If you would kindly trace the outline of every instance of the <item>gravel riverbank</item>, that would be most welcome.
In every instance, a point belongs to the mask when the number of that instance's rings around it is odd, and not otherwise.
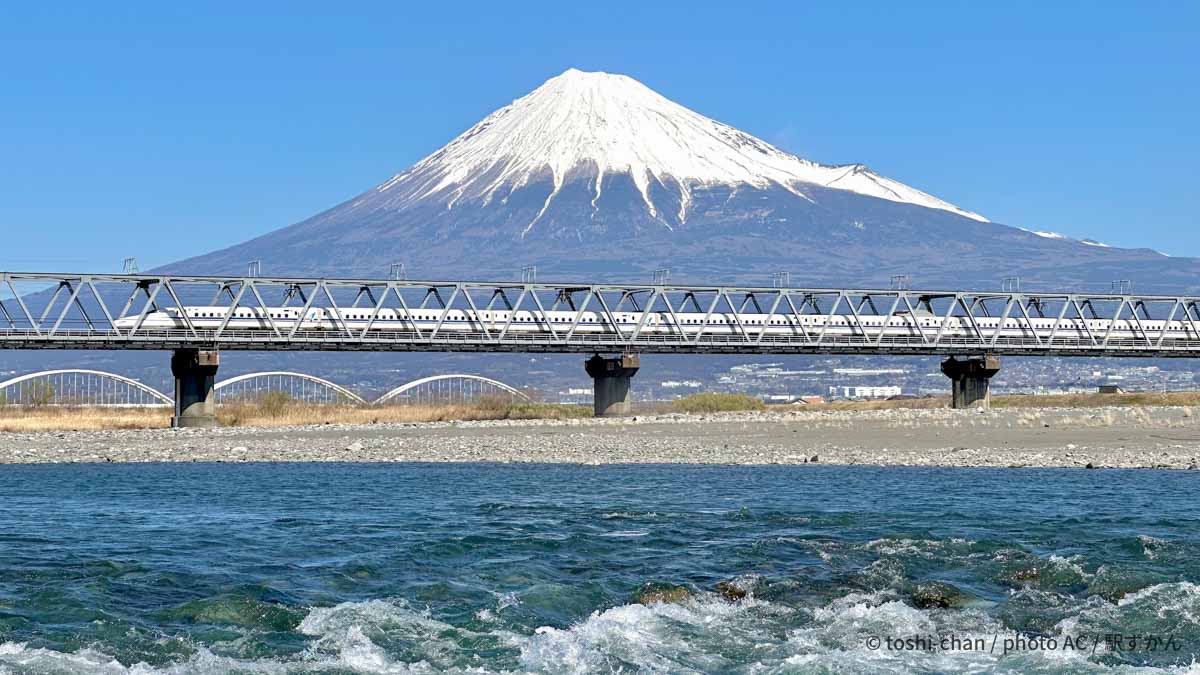
[[[1200,462],[1200,408],[1168,407],[1029,410],[955,411],[947,410],[812,411],[649,416],[621,419],[498,421],[180,430],[145,430],[0,434],[0,463],[95,462],[250,462],[273,461],[407,462],[558,462],[596,464],[625,463],[821,464],[1026,467],[1103,467],[1195,469]]]

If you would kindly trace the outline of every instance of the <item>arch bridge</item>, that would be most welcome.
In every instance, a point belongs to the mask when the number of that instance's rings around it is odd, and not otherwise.
[[[86,369],[61,369],[36,372],[19,376],[0,382],[0,403],[24,405],[151,406],[173,406],[173,398],[136,380],[110,372]]]
[[[214,392],[218,403],[241,399],[253,399],[270,392],[279,392],[287,394],[292,398],[315,403],[340,403],[367,404],[366,400],[347,388],[317,376],[292,371],[266,371],[239,375],[214,384]]]
[[[380,404],[396,401],[415,403],[438,403],[453,402],[462,403],[485,396],[500,396],[513,401],[527,401],[531,400],[527,394],[511,386],[497,380],[481,376],[468,374],[448,374],[422,378],[409,382],[386,393],[374,402]]]
[[[530,397],[524,392],[500,381],[480,375],[455,373],[420,378],[391,389],[372,402],[346,387],[317,376],[293,371],[264,371],[242,374],[217,382],[213,385],[214,399],[219,403],[256,399],[270,392],[279,392],[308,403],[370,405],[405,403],[464,403],[483,396],[500,396],[512,401],[530,401]],[[132,378],[109,372],[86,369],[60,369],[25,374],[0,382],[0,404],[28,405],[145,406],[170,406],[175,403],[170,396]]]

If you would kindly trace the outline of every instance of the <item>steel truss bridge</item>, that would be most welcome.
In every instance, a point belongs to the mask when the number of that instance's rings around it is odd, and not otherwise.
[[[0,348],[12,349],[382,351],[621,353],[971,355],[1183,357],[1200,355],[1200,297],[1111,294],[687,286],[425,281],[32,273],[0,273]],[[267,328],[251,329],[195,326],[184,314],[185,328],[158,328],[144,325],[149,312],[186,306],[216,306],[228,309],[282,307],[364,310],[371,318],[363,328],[336,321],[330,330],[310,330],[266,318]],[[451,311],[526,311],[543,318],[548,311],[578,311],[575,321],[556,324],[539,318],[536,330],[512,330],[512,322],[452,330],[444,324]],[[882,320],[900,313],[959,319],[971,327],[967,335],[950,335],[940,327],[909,335],[885,334]],[[804,330],[779,335],[744,317],[753,314],[839,318],[850,331]],[[371,326],[382,310],[437,312],[434,327],[379,330]],[[1075,320],[1126,321],[1137,329],[1117,337],[1112,330],[1065,330]],[[1040,327],[1026,335],[1002,334],[998,327],[1007,319],[1037,320]],[[578,330],[583,312],[594,312],[610,321],[604,332]],[[654,311],[673,318],[669,331],[646,331],[646,317]],[[640,324],[619,326],[617,312],[643,312]],[[686,312],[705,315],[701,323],[682,328],[676,314]],[[1145,325],[1155,320],[1185,325],[1183,335]],[[716,318],[722,316],[724,333],[715,332]]]

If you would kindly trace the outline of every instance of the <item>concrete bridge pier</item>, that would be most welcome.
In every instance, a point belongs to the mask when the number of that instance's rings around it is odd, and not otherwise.
[[[191,427],[209,428],[218,426],[215,411],[215,395],[214,391],[215,379],[219,364],[219,352],[212,350],[204,350],[191,348],[175,349],[171,359],[171,367],[175,382],[175,413],[172,419],[172,428]]]
[[[1000,370],[1000,358],[994,354],[960,360],[952,356],[941,363],[941,371],[952,380],[952,409],[977,408],[990,408],[990,379]]]
[[[631,380],[640,367],[640,358],[636,355],[628,354],[613,358],[606,358],[597,354],[585,362],[585,368],[589,376],[593,377],[594,399],[594,416],[599,417],[628,415],[631,411]]]

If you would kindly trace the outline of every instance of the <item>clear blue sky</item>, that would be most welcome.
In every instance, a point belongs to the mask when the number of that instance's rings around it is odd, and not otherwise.
[[[144,269],[289,225],[373,186],[437,148],[487,114],[569,67],[625,73],[698,112],[745,130],[804,157],[826,163],[857,162],[1001,222],[1181,255],[1200,255],[1200,114],[1200,3],[851,3],[493,3],[181,3],[132,1],[116,3],[4,3],[0,17],[0,269],[119,269],[122,256],[137,255]]]

